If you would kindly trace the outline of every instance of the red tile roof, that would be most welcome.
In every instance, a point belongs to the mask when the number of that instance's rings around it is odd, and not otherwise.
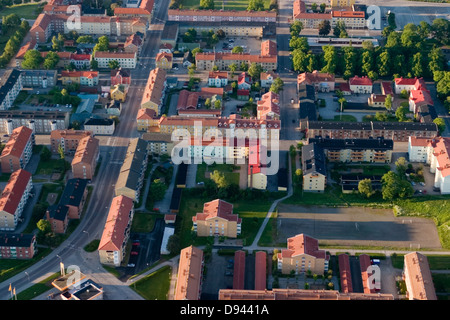
[[[265,290],[266,288],[266,281],[267,273],[266,275],[267,261],[267,255],[265,251],[259,251],[255,253],[255,290]]]
[[[277,54],[277,44],[274,42],[270,40],[266,40],[261,43],[261,55],[264,56],[276,56]]]
[[[340,276],[341,292],[345,293],[349,293],[353,292],[353,290],[351,274],[349,258],[350,257],[346,254],[341,254],[338,256],[339,270]]]
[[[177,105],[177,110],[194,109],[198,108],[197,107],[198,102],[199,98],[199,93],[197,92],[193,92],[185,90],[180,90]]]
[[[19,158],[21,157],[24,151],[27,144],[30,140],[32,135],[32,131],[29,127],[22,126],[13,130],[11,135],[2,152],[0,158],[2,158],[5,156],[13,156]]]
[[[82,77],[90,79],[94,78],[98,78],[98,71],[70,71],[64,70],[61,72],[61,76],[63,77],[80,78]]]
[[[349,79],[349,84],[352,85],[353,85],[372,86],[373,84],[371,79],[365,76],[361,77],[356,76],[354,77]]]
[[[345,11],[332,11],[332,17],[351,18],[365,18],[365,12],[361,11],[347,11],[343,10]]]
[[[234,264],[233,285],[233,289],[237,290],[242,289],[240,290],[244,289],[245,271],[245,261],[246,255],[245,251],[240,250],[235,252],[234,260]]]
[[[174,300],[199,300],[201,289],[203,265],[203,251],[200,249],[193,246],[190,246],[181,250],[179,258],[178,274],[174,298]]]
[[[191,219],[194,221],[202,221],[215,218],[215,217],[219,217],[224,219],[228,221],[234,221],[241,224],[242,219],[235,214],[233,214],[233,205],[225,201],[218,199],[215,200],[211,201],[204,204],[203,211],[202,213],[198,213]]]
[[[320,250],[318,246],[318,240],[315,239],[303,234],[298,235],[287,239],[287,249],[283,249],[281,253],[283,257],[294,257],[301,254],[307,254],[313,256],[317,258],[325,259],[327,258],[325,250]]]
[[[10,177],[0,197],[0,210],[10,214],[14,214],[21,200],[27,185],[31,178],[31,173],[25,170],[20,169],[13,172]]]
[[[427,257],[421,253],[415,252],[404,255],[404,267],[405,273],[406,283],[410,285],[407,289],[410,299],[419,300],[437,300],[437,298],[432,276],[428,262]]]

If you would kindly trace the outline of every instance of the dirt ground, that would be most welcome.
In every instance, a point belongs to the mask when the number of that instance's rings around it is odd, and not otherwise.
[[[312,207],[281,204],[278,208],[278,242],[285,242],[287,238],[303,233],[319,240],[322,244],[339,245],[357,245],[412,248],[441,248],[435,223],[430,219],[411,217],[395,217],[391,210],[385,209],[377,209],[358,207],[345,207],[341,208],[323,207]]]

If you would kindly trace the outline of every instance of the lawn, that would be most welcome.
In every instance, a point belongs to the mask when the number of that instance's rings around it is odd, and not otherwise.
[[[60,272],[57,272],[51,276],[32,286],[28,288],[21,292],[17,292],[17,300],[31,300],[40,295],[54,288],[52,284],[51,283],[56,279],[61,276]]]
[[[239,168],[229,164],[216,164],[208,165],[204,163],[197,165],[196,182],[204,182],[208,179],[205,175],[207,172],[212,173],[215,169],[223,173],[230,184],[234,184],[239,185],[239,180],[240,176],[239,172],[233,172],[234,168],[235,169],[239,170]]]
[[[172,270],[169,266],[165,266],[160,269],[131,285],[130,287],[147,300],[167,300],[170,286],[170,279]]]
[[[147,212],[144,212],[136,211],[133,217],[132,226],[131,228],[132,232],[143,233],[147,233],[152,231],[154,227],[156,219],[159,217],[163,217],[163,215],[157,214],[151,214]]]
[[[40,3],[29,3],[27,4],[22,4],[6,7],[0,10],[0,17],[7,16],[11,14],[16,14],[21,18],[32,20],[36,19],[42,10],[42,7],[40,7]]]
[[[450,288],[450,275],[448,274],[432,274],[433,281],[435,288],[437,294],[438,300],[449,300]],[[442,292],[442,295],[438,294]]]

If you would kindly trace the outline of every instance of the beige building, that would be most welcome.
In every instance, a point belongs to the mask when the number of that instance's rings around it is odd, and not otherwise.
[[[140,131],[147,131],[152,127],[158,127],[159,123],[159,118],[156,113],[155,110],[148,108],[142,108],[138,110],[138,111],[136,119],[137,123],[137,130]]]
[[[77,150],[80,140],[86,137],[91,135],[91,132],[87,131],[70,129],[68,130],[53,130],[50,135],[50,144],[52,153],[58,153],[59,148],[60,144],[65,154],[69,154],[73,153]]]
[[[98,249],[101,263],[106,265],[119,266],[122,262],[126,252],[126,245],[129,238],[132,220],[134,215],[134,205],[133,200],[121,195],[113,198],[106,221],[105,225]]]
[[[136,52],[131,53],[123,52],[116,52],[96,51],[92,58],[98,62],[98,68],[109,68],[109,61],[117,61],[119,64],[119,68],[135,69],[137,62],[137,56]]]
[[[21,169],[25,168],[30,159],[32,155],[32,150],[34,142],[33,131],[29,127],[22,126],[13,130],[13,131],[4,147],[0,156],[1,169],[3,173],[10,173],[15,171]]]
[[[349,29],[363,29],[367,27],[367,25],[365,17],[365,12],[361,11],[353,11],[346,10],[342,11],[332,11],[332,18],[331,25],[333,29],[336,26],[338,22],[341,22],[345,23],[346,28]]]
[[[218,235],[232,238],[236,238],[241,232],[241,226],[242,220],[237,215],[233,214],[233,205],[225,201],[218,199],[205,203],[203,208],[203,212],[195,214],[197,216],[192,217],[194,233],[195,231],[199,237],[205,237]]]
[[[302,147],[302,160],[303,182],[303,190],[306,192],[324,192],[326,187],[327,181],[327,172],[325,154],[323,149],[315,143],[311,143]]]
[[[330,3],[331,7],[349,7],[355,4],[355,0],[330,0]]]
[[[290,274],[292,270],[297,274],[306,272],[309,270],[314,274],[321,275],[327,272],[330,257],[327,255],[325,250],[320,250],[318,246],[318,240],[310,237],[304,234],[300,234],[287,239],[287,249],[283,249],[277,256],[277,265],[282,274]]]
[[[169,134],[155,133],[149,132],[143,134],[141,138],[147,142],[147,150],[149,154],[161,155],[166,154],[171,155],[173,147],[174,147],[174,143],[171,139],[171,135]]]
[[[407,297],[411,300],[437,300],[437,297],[429,264],[426,256],[418,252],[412,252],[404,256],[404,260],[403,279],[405,280],[407,291]]]
[[[157,54],[155,60],[155,67],[157,68],[161,68],[167,70],[168,70],[172,69],[173,61],[173,53],[161,52]]]

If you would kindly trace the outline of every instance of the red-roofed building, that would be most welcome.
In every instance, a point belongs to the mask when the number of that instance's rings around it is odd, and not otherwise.
[[[277,54],[277,45],[274,41],[270,40],[266,40],[261,43],[261,55],[264,56],[276,56]]]
[[[31,173],[22,169],[13,172],[10,177],[0,197],[0,213],[3,217],[0,221],[0,230],[15,230],[20,219],[25,205],[29,197],[32,186],[32,182]]]
[[[363,291],[368,294],[375,293],[380,290],[376,290],[376,286],[380,285],[375,283],[375,277],[371,278],[372,272],[370,272],[369,267],[371,267],[371,265],[370,256],[366,254],[362,254],[360,255],[359,256],[359,261],[360,265],[362,282],[363,286]]]
[[[32,154],[33,140],[33,133],[31,129],[25,126],[21,126],[13,130],[13,131],[0,156],[1,169],[3,173],[8,173],[13,172],[20,169],[24,169],[30,159]]]
[[[298,89],[301,84],[313,85],[318,92],[329,92],[335,90],[335,75],[328,73],[321,73],[316,70],[311,73],[309,72],[305,72],[298,75],[297,80]]]
[[[351,274],[349,258],[350,257],[346,254],[340,254],[339,256],[338,254],[338,259],[340,278],[340,291],[344,293],[349,293],[353,292],[353,288]]]
[[[407,292],[406,296],[411,300],[437,300],[436,290],[434,286],[433,279],[427,257],[419,252],[412,252],[404,255],[404,261],[403,278],[405,281]]]
[[[61,72],[61,76],[62,84],[66,85],[74,83],[81,85],[79,86],[84,86],[93,87],[98,85],[99,77],[98,71],[70,71],[64,70]]]
[[[415,77],[416,78],[405,78],[401,77],[399,78],[395,78],[394,81],[395,92],[396,94],[400,94],[405,89],[408,93],[412,90],[417,90],[422,89],[420,88],[426,89],[426,85],[424,79]]]
[[[250,94],[250,90],[240,89],[238,89],[237,92],[237,99],[240,100],[249,100]]]
[[[141,52],[142,47],[143,43],[143,39],[138,35],[137,34],[133,34],[129,36],[128,36],[124,44],[124,51],[132,53],[135,52],[139,55]]]
[[[266,271],[267,267],[267,255],[265,251],[259,251],[255,253],[255,290],[266,290],[267,275]]]
[[[239,91],[240,90],[250,90],[251,88],[252,83],[252,79],[246,72],[242,72],[238,77],[238,83],[237,83]]]
[[[134,205],[133,200],[125,196],[121,195],[113,198],[108,214],[101,239],[99,245],[98,250],[100,258],[100,262],[107,265],[120,266],[126,252],[126,245],[129,238],[130,230],[134,212]]]
[[[80,54],[72,53],[70,56],[70,63],[73,63],[77,69],[89,68],[90,67],[91,55],[89,54]]]
[[[338,10],[332,10],[332,18],[331,25],[333,29],[339,22],[343,22],[347,28],[358,29],[363,29],[367,27],[365,16],[365,11]]]
[[[349,79],[349,82],[350,90],[355,93],[372,93],[373,85],[373,83],[371,79],[366,76],[360,77],[356,76],[354,77]]]
[[[181,90],[179,93],[177,106],[177,110],[192,110],[197,108],[197,106],[199,98],[199,93],[197,92],[193,92],[185,90]]]
[[[242,290],[244,289],[245,281],[245,268],[246,252],[242,250],[235,251],[234,262],[233,285],[233,289],[236,290]]]
[[[420,87],[420,89],[413,89],[410,91],[409,102],[409,110],[415,114],[419,113],[419,107],[425,105],[430,106],[434,106],[434,102],[431,96],[430,91],[424,88]]]
[[[153,17],[154,0],[142,0],[138,8],[116,7],[114,10],[114,15],[118,17],[135,18],[144,18],[148,20],[149,23]]]
[[[383,81],[381,84],[381,90],[383,95],[387,95],[389,94],[393,97],[394,92],[392,86],[391,82]]]
[[[294,0],[293,7],[293,19],[298,20],[302,22],[304,28],[309,29],[318,29],[319,25],[322,21],[329,21],[331,25],[332,18],[331,13],[317,13],[307,12],[306,6],[303,0]]]
[[[198,213],[192,218],[194,230],[197,234],[197,236],[202,237],[218,235],[234,238],[241,234],[241,227],[242,219],[238,217],[238,215],[233,214],[233,205],[225,201],[218,199],[205,203],[202,213]]]
[[[137,117],[137,130],[140,131],[148,131],[150,127],[157,127],[159,123],[159,118],[155,110],[147,108],[142,108],[138,110]]]
[[[194,246],[190,246],[181,250],[180,255],[178,269],[178,273],[175,291],[174,300],[200,300],[202,288],[202,283],[204,263],[204,256],[202,250]]]
[[[228,72],[226,71],[210,71],[208,77],[208,85],[210,86],[221,87],[225,87],[228,83]]]
[[[131,84],[131,73],[126,69],[118,68],[120,69],[112,70],[111,73],[110,77],[111,81],[111,86],[119,85],[123,85],[127,87]]]
[[[283,274],[289,274],[293,270],[296,274],[305,272],[310,269],[312,273],[320,275],[328,271],[328,267],[330,258],[326,253],[325,250],[320,250],[318,246],[318,240],[303,234],[298,235],[287,239],[287,249],[283,249],[277,256],[278,268]]]
[[[164,52],[160,52],[156,55],[155,62],[156,68],[160,68],[163,69],[168,70],[172,69],[173,61],[173,54],[171,53]]]
[[[280,102],[279,95],[273,92],[269,91],[269,92],[265,93],[257,103],[257,119],[280,119]]]

